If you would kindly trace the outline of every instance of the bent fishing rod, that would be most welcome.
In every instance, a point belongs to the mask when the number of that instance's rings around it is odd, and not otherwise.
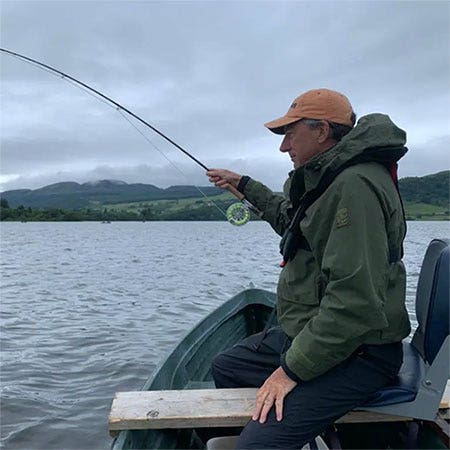
[[[204,169],[208,172],[209,168],[205,164],[200,161],[185,149],[155,127],[119,103],[87,84],[53,67],[21,54],[2,48],[0,48],[0,51],[11,56],[36,66],[42,70],[49,71],[53,74],[58,75],[93,93],[98,100],[104,99],[109,105],[113,105],[119,112],[122,111],[134,118],[170,143]],[[254,206],[245,198],[243,194],[234,187],[230,185],[227,189],[237,198],[241,201],[244,206],[259,216],[261,216],[261,211]],[[234,208],[234,213],[238,215],[246,214],[243,212],[238,210],[238,208]]]

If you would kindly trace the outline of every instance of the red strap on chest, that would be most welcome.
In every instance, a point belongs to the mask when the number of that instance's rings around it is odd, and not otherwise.
[[[398,186],[398,164],[395,162],[391,162],[387,165],[386,166],[394,183],[397,188]]]

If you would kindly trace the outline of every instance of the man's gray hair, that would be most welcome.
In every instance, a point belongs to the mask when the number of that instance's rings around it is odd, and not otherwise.
[[[346,125],[338,124],[333,122],[327,121],[330,126],[331,130],[331,138],[338,142],[354,127],[352,127]],[[318,127],[323,120],[311,119],[304,119],[304,122],[308,125],[310,129],[314,129]],[[356,113],[352,112],[351,120],[354,126],[356,120]]]

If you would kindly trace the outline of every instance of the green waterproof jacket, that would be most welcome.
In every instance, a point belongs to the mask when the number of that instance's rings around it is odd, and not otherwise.
[[[307,208],[299,227],[307,242],[283,268],[280,275],[277,292],[277,305],[278,321],[283,329],[292,339],[291,347],[283,357],[283,364],[302,380],[307,381],[324,373],[348,357],[362,344],[381,344],[401,341],[411,330],[405,303],[406,274],[402,260],[402,246],[406,231],[402,202],[387,166],[394,163],[406,153],[406,134],[385,115],[372,114],[361,118],[351,132],[329,150],[315,157],[302,167],[292,172],[285,186],[285,196],[276,194],[257,181],[249,179],[243,191],[248,200],[263,211],[263,219],[270,223],[276,232],[282,235],[305,194],[317,188],[326,177],[329,181],[327,189]]]

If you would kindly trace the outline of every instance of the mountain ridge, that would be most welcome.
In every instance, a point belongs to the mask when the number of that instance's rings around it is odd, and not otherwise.
[[[194,186],[171,186],[165,189],[150,184],[138,183],[128,183],[118,180],[97,180],[84,183],[79,183],[70,181],[55,183],[36,189],[19,189],[0,192],[0,198],[5,199],[12,208],[20,206],[36,208],[64,208],[79,209],[101,204],[110,204],[139,201],[188,198],[199,197],[199,190]],[[208,186],[200,188],[209,196],[219,195],[223,191],[215,187]]]
[[[11,208],[20,206],[36,208],[55,208],[78,209],[123,203],[157,200],[170,200],[199,197],[199,191],[197,187],[189,185],[176,185],[163,189],[151,184],[139,183],[127,183],[123,181],[103,179],[81,183],[70,181],[55,183],[36,189],[19,189],[0,192],[0,198],[6,200]],[[440,172],[419,177],[407,177],[399,179],[399,188],[404,201],[418,203],[437,205],[443,207],[449,207],[449,190],[450,170]],[[200,189],[206,196],[214,196],[223,193],[221,189],[211,186],[205,186]]]

